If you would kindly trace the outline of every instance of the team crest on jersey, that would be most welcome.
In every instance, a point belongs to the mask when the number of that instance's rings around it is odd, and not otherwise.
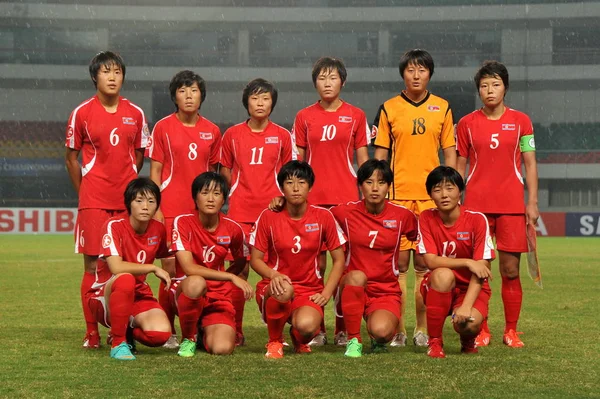
[[[504,123],[506,124],[502,124],[502,130],[514,131],[516,129],[516,125],[514,124],[508,124]]]
[[[389,229],[393,229],[397,228],[397,220],[383,220],[383,227]]]
[[[68,139],[72,138],[74,134],[73,129],[71,126],[69,126],[67,132],[67,137]]]
[[[142,132],[144,136],[149,137],[150,137],[151,132],[150,134],[150,132],[147,124],[144,124],[143,129],[142,127]]]
[[[350,116],[339,116],[338,122],[339,121],[341,123],[352,123],[352,117]]]
[[[229,236],[218,236],[217,239],[217,244],[224,245],[230,244],[231,242],[231,237]]]
[[[153,143],[153,139],[151,136],[147,138],[147,144],[146,148],[151,148]]]
[[[309,223],[305,224],[305,231],[308,232],[312,232],[319,231],[319,224],[317,223]]]
[[[153,236],[148,238],[148,246],[153,246],[158,244],[159,238],[158,236]]]
[[[457,232],[457,240],[462,241],[466,241],[470,240],[470,232]]]
[[[102,243],[103,248],[108,248],[110,247],[112,243],[112,239],[110,235],[108,234],[106,234],[103,236]]]
[[[440,106],[436,105],[427,105],[429,106],[427,108],[429,112],[439,112],[440,110]]]
[[[371,130],[371,134],[370,136],[371,140],[376,138],[378,131],[378,127],[375,125],[373,125]]]
[[[179,239],[179,234],[177,230],[173,230],[172,233],[171,241],[174,242],[178,241]]]
[[[265,144],[278,144],[278,137],[276,136],[272,136],[270,137],[266,137],[265,140]]]
[[[493,241],[491,236],[488,236],[487,241],[487,245],[489,249],[493,250],[494,248]]]
[[[205,140],[212,140],[213,136],[212,133],[208,132],[200,132],[199,135],[200,135],[200,139]]]
[[[132,117],[122,117],[122,123],[126,125],[135,125],[136,123],[135,119]]]

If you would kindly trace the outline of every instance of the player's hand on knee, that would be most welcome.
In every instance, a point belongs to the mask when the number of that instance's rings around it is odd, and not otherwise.
[[[278,212],[282,210],[284,205],[285,205],[285,198],[281,196],[273,198],[269,204],[268,209],[275,212]]]
[[[492,279],[492,277],[491,270],[484,264],[480,262],[472,260],[468,260],[467,263],[469,270],[479,278],[482,279]]]
[[[245,280],[237,276],[233,276],[232,283],[237,287],[242,290],[244,294],[244,299],[249,300],[253,297],[254,293],[254,291],[251,285]]]
[[[285,293],[287,284],[291,285],[292,283],[290,278],[286,275],[278,273],[272,277],[270,283],[270,288],[271,294],[275,296],[279,296]]]
[[[170,287],[171,283],[171,278],[169,273],[163,269],[158,267],[155,267],[154,273],[156,277],[163,281],[165,284],[165,290],[168,291]]]
[[[313,294],[313,295],[309,297],[309,299],[319,306],[325,306],[328,302],[330,298],[325,297],[322,293],[316,293],[318,294]]]
[[[452,315],[452,322],[455,324],[464,324],[470,321],[473,321],[474,319],[471,315],[471,308],[463,307],[465,306],[461,306],[456,309]]]

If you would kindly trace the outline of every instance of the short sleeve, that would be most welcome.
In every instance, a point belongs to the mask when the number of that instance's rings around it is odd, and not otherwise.
[[[467,124],[466,117],[463,117],[459,122],[457,126],[457,151],[459,155],[464,158],[468,158],[470,150],[470,144],[468,128]]]
[[[215,125],[213,132],[213,140],[210,147],[209,161],[209,165],[215,165],[220,162],[222,150],[222,136],[219,128]]]
[[[366,117],[366,116],[362,110],[359,112],[357,124],[353,133],[354,135],[354,150],[362,147],[368,146],[370,139],[370,131]]]
[[[269,236],[270,212],[269,210],[264,210],[261,214],[256,221],[250,234],[249,241],[249,245],[259,250],[264,253],[266,253],[268,249]]]
[[[531,121],[529,117],[525,114],[521,114],[521,128],[520,137],[526,136],[535,134],[534,133],[533,126]]]
[[[81,113],[77,111],[80,109],[78,108],[71,113],[67,126],[66,131],[66,139],[65,146],[71,149],[80,151],[83,143],[83,130],[81,120]]]
[[[123,240],[121,236],[121,231],[119,228],[119,223],[117,223],[113,220],[109,220],[103,225],[102,248],[102,254],[104,258],[111,256],[118,256],[123,257],[123,252],[122,244]]]
[[[452,112],[449,105],[445,115],[445,116],[440,137],[440,145],[443,150],[450,147],[456,146],[456,142],[454,128]]]
[[[229,249],[234,259],[245,258],[249,255],[248,248],[247,248],[244,242],[244,234],[242,228],[236,223],[232,223],[231,233],[231,243]]]
[[[157,122],[154,127],[151,136],[149,148],[149,158],[154,161],[164,164],[165,153],[164,148],[165,148],[164,144],[165,138],[163,127],[165,123]]]
[[[191,245],[192,229],[189,223],[184,215],[175,218],[173,224],[173,229],[171,233],[171,251],[174,252],[182,250],[192,252]]]
[[[156,253],[156,258],[160,259],[163,258],[169,257],[170,255],[169,249],[167,245],[167,233],[165,227],[162,223],[159,222],[160,226],[159,227],[159,247]]]
[[[307,148],[307,129],[305,121],[303,116],[303,112],[301,110],[296,116],[292,129],[292,133],[295,138],[297,146],[303,148]]]
[[[407,209],[403,211],[403,226],[401,234],[406,236],[409,241],[416,241],[418,236],[418,227],[417,220],[413,212]]]
[[[134,145],[135,149],[146,149],[151,141],[149,138],[151,137],[147,121],[144,113],[142,109],[136,106],[135,108],[139,113],[138,120],[138,124],[139,128],[136,134],[134,141]]]
[[[432,254],[439,255],[436,244],[434,240],[433,233],[431,230],[431,222],[432,220],[431,213],[427,211],[422,212],[418,221],[418,234],[419,238],[418,247],[419,254]]]
[[[324,241],[329,251],[333,250],[345,244],[347,240],[340,226],[335,219],[333,215],[330,211],[326,211],[323,222],[324,236]]]
[[[391,131],[387,113],[383,104],[382,103],[379,110],[375,120],[377,130],[375,138],[374,145],[384,148],[389,149],[391,145],[390,134],[391,136]]]
[[[221,146],[220,162],[222,166],[223,166],[232,170],[234,162],[233,151],[233,141],[232,137],[233,133],[231,127],[225,133],[222,139]]]
[[[282,128],[280,136],[282,141],[281,154],[281,164],[283,165],[292,160],[298,160],[298,153],[293,141],[291,133],[286,129]]]
[[[474,236],[473,243],[473,260],[491,260],[495,259],[495,255],[492,237],[489,232],[489,226],[486,216],[480,213],[473,213],[472,215]]]

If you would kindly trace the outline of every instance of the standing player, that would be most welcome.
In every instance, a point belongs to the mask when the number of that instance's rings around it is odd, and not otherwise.
[[[128,215],[113,217],[106,222],[102,229],[102,238],[103,256],[98,262],[96,281],[85,297],[90,309],[98,322],[111,328],[112,345],[110,357],[120,360],[135,360],[135,356],[131,353],[131,342],[127,342],[128,326],[132,325],[131,333],[134,339],[148,346],[154,347],[163,345],[170,336],[170,328],[167,316],[155,298],[146,280],[147,274],[153,273],[169,287],[171,278],[166,271],[153,265],[155,258],[167,256],[166,236],[163,224],[153,219],[161,200],[160,188],[148,178],[138,178],[129,183],[124,193],[124,201]]]
[[[367,146],[369,141],[370,134],[365,114],[362,110],[343,101],[340,97],[341,91],[346,81],[347,73],[345,66],[341,60],[329,57],[322,57],[313,65],[312,81],[321,99],[316,103],[299,111],[294,121],[293,130],[301,159],[306,160],[312,167],[317,178],[309,197],[309,202],[326,208],[350,201],[358,201],[358,192],[356,184],[356,176],[353,164],[355,151],[358,166],[362,165],[368,158]],[[335,336],[338,344],[345,345],[346,341],[344,334],[343,319],[337,317]],[[322,331],[312,344],[321,345],[326,344],[324,325]],[[321,270],[325,270],[326,262],[325,252],[322,252],[319,262]]]
[[[381,105],[374,122],[375,142],[375,159],[389,160],[394,174],[394,180],[390,189],[388,198],[410,210],[418,217],[421,211],[435,206],[423,187],[427,174],[440,164],[439,149],[443,149],[445,164],[454,167],[456,162],[456,156],[452,112],[447,101],[429,92],[427,87],[434,70],[434,61],[427,51],[415,49],[404,53],[399,64],[399,72],[404,81],[405,87],[401,94],[387,101]],[[419,286],[427,270],[422,257],[415,253],[413,259],[416,280],[414,289],[416,313],[416,325],[413,337],[414,344],[418,346],[427,346],[425,307],[420,294]],[[407,292],[406,278],[410,260],[410,254],[416,250],[416,244],[402,238],[398,260],[400,286],[403,293]],[[403,347],[406,343],[406,333],[403,304],[399,331],[391,345]]]
[[[520,254],[528,251],[526,236],[526,224],[535,225],[539,216],[538,205],[538,176],[532,123],[527,115],[505,106],[504,99],[510,83],[507,68],[497,61],[486,61],[475,76],[475,83],[484,106],[461,119],[457,129],[458,151],[458,170],[465,177],[467,159],[470,164],[465,197],[465,206],[484,213],[488,218],[492,235],[495,235],[499,258],[499,266],[502,279],[502,297],[505,315],[505,327],[503,341],[508,346],[518,348],[524,345],[516,331],[522,303],[522,290],[519,273]],[[485,322],[484,327],[477,341],[478,346],[489,345],[491,335]],[[521,169],[522,161],[525,167],[525,175],[528,195],[526,207],[524,203],[524,184]]]
[[[358,183],[364,199],[359,202],[352,202],[334,207],[331,210],[348,238],[348,244],[346,254],[346,272],[340,283],[341,291],[341,303],[348,339],[345,357],[360,357],[362,353],[362,343],[360,331],[362,317],[366,319],[368,332],[372,339],[372,352],[386,351],[386,344],[392,340],[397,329],[400,318],[401,293],[398,281],[397,258],[401,236],[405,235],[409,240],[417,240],[417,224],[415,216],[409,210],[389,202],[385,198],[393,179],[393,174],[387,161],[370,159],[357,170]]]
[[[290,334],[296,353],[312,352],[308,344],[319,331],[323,316],[323,309],[334,293],[343,270],[344,259],[342,246],[346,241],[340,228],[329,210],[307,204],[307,198],[315,180],[314,172],[306,162],[292,161],[284,165],[277,176],[277,180],[286,200],[283,210],[279,212],[264,210],[257,221],[249,241],[252,247],[251,267],[264,279],[257,284],[257,302],[268,328],[269,338],[265,358],[283,358],[283,329],[288,320],[291,325]],[[329,250],[333,261],[332,270],[324,286],[322,272],[318,265],[318,260],[323,245]],[[269,256],[265,264],[265,254]]]
[[[284,128],[272,122],[269,117],[277,102],[278,92],[270,82],[260,78],[250,81],[243,91],[242,102],[250,117],[247,121],[237,124],[226,131],[224,137],[220,171],[231,188],[228,216],[240,224],[247,238],[251,229],[262,210],[267,206],[271,198],[282,195],[275,178],[282,165],[297,157],[291,134]],[[232,294],[233,303],[236,311],[236,344],[241,345],[245,342],[242,327],[245,299],[241,289],[234,288]],[[248,272],[248,263],[240,276],[247,280]]]
[[[158,121],[153,130],[149,152],[151,160],[150,178],[161,187],[163,199],[162,205],[157,214],[157,219],[163,220],[170,238],[174,217],[194,212],[194,201],[189,195],[191,184],[195,177],[206,171],[215,171],[218,165],[221,147],[221,136],[219,127],[199,114],[200,109],[206,98],[206,86],[203,78],[191,71],[185,70],[177,73],[172,79],[169,85],[171,98],[176,108],[176,112]],[[170,308],[168,304],[175,302],[168,298],[170,292],[162,284],[159,291],[159,301],[166,311],[172,327],[172,336],[165,346],[169,348],[177,348],[178,344],[174,326],[175,309]],[[175,272],[175,258],[162,259],[162,265],[173,277]]]
[[[182,341],[178,355],[184,357],[191,357],[195,355],[198,324],[201,328],[199,336],[203,337],[203,344],[208,353],[218,355],[231,354],[235,347],[235,312],[231,298],[232,284],[242,289],[246,300],[250,299],[253,294],[252,287],[244,280],[237,276],[242,270],[246,262],[247,250],[244,244],[244,234],[239,224],[221,214],[221,209],[227,199],[228,189],[224,178],[216,172],[205,172],[197,177],[192,184],[192,194],[198,211],[194,214],[180,215],[174,219],[171,249],[176,252],[176,279],[182,282],[175,291],[182,335]],[[234,260],[228,271],[224,270],[224,261],[230,251]]]
[[[128,182],[135,179],[143,164],[144,151],[146,147],[149,133],[144,113],[139,107],[119,95],[124,80],[126,67],[121,57],[109,51],[104,51],[97,54],[91,61],[89,67],[90,76],[96,88],[96,95],[80,104],[71,114],[66,133],[66,165],[72,184],[79,197],[78,214],[75,229],[75,253],[84,254],[84,273],[80,289],[83,309],[87,329],[83,344],[83,348],[98,348],[100,340],[97,323],[84,297],[94,283],[98,256],[102,254],[102,235],[101,228],[105,221],[114,216],[125,211],[122,196]],[[81,164],[77,160],[81,152]]]
[[[419,220],[419,232],[421,240],[418,245],[419,253],[423,255],[426,264],[432,272],[423,281],[421,289],[427,308],[427,321],[429,337],[429,347],[427,355],[434,358],[444,358],[442,332],[445,319],[451,314],[455,331],[460,335],[462,353],[477,353],[475,339],[488,312],[488,305],[491,292],[487,279],[491,278],[490,261],[494,259],[493,244],[486,217],[482,213],[469,211],[458,205],[465,184],[459,173],[451,167],[440,166],[433,170],[426,179],[426,187],[438,209],[423,210]]]

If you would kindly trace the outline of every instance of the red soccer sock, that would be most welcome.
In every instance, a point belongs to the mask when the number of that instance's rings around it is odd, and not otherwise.
[[[342,292],[342,310],[344,318],[346,330],[348,335],[347,339],[357,338],[359,342],[362,342],[360,331],[362,319],[365,307],[365,288],[361,286],[354,286],[346,285]]]
[[[198,321],[202,312],[203,306],[203,302],[202,297],[193,299],[188,297],[182,292],[178,298],[178,306],[180,326],[181,328],[182,339],[188,339],[194,341],[196,340],[197,328]]]
[[[283,329],[290,315],[291,309],[291,302],[289,301],[282,303],[271,297],[269,297],[266,302],[265,307],[265,316],[267,324],[269,339],[269,341],[283,341]]]
[[[479,331],[483,331],[487,333],[490,333],[489,326],[488,327],[488,322],[487,318],[485,319],[484,319],[481,326],[481,330]]]
[[[232,302],[235,309],[235,315],[236,333],[243,334],[243,326],[242,328],[245,303],[246,301],[242,290],[236,287],[233,287],[232,292]]]
[[[161,280],[159,285],[158,298],[159,303],[165,312],[169,321],[171,328],[171,333],[176,335],[176,331],[174,323],[175,316],[174,305],[171,301],[172,296],[170,290],[165,290],[166,284]]]
[[[430,338],[441,338],[444,324],[446,318],[449,314],[452,302],[452,296],[451,292],[440,292],[430,288],[427,294],[426,312],[428,333]]]
[[[502,278],[502,285],[501,290],[505,316],[505,334],[508,330],[512,329],[516,331],[518,321],[522,305],[522,299],[523,295],[520,278],[510,279],[504,276]]]
[[[313,335],[307,337],[301,334],[296,328],[292,327],[290,330],[290,334],[292,335],[293,342],[294,342],[305,345],[309,343],[318,333],[318,331]]]
[[[98,331],[98,323],[92,312],[86,299],[86,295],[90,290],[96,279],[95,274],[91,273],[84,272],[83,277],[81,282],[80,291],[81,296],[82,306],[84,317],[86,324],[86,329],[87,333],[96,332]]]
[[[138,327],[133,328],[133,336],[135,340],[147,346],[152,347],[159,347],[165,344],[172,334],[170,332],[152,331],[144,331]]]
[[[109,308],[111,327],[112,343],[112,347],[116,347],[126,340],[126,333],[129,320],[133,308],[135,293],[135,279],[133,275],[129,274],[123,274],[116,279],[113,283],[109,299]]]

